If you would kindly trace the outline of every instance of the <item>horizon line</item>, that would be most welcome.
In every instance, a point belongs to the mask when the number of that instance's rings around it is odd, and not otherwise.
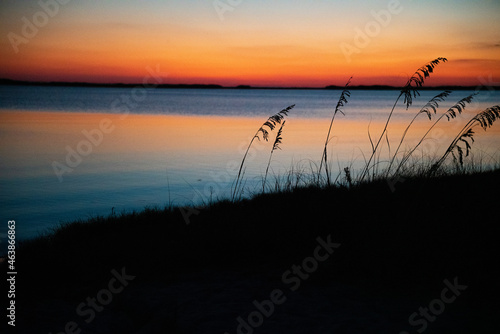
[[[171,83],[167,84],[162,84],[148,85],[157,88],[165,88],[210,89],[293,89],[316,90],[322,90],[345,89],[346,85],[329,85],[320,87],[284,86],[255,86],[242,84],[233,86],[225,86],[218,84],[192,84],[178,83],[174,84]],[[96,87],[125,88],[141,86],[145,86],[143,83],[99,83],[72,81],[39,81],[19,80],[4,78],[0,78],[0,85],[15,85],[38,86],[75,87]],[[492,89],[496,90],[500,89],[500,85],[494,85],[486,87],[479,85],[471,85],[467,86],[461,85],[437,85],[433,86],[419,87],[420,90],[449,89],[462,90],[477,89],[481,90],[488,89]],[[349,89],[384,90],[395,90],[400,89],[404,86],[395,86],[389,85],[376,84],[372,85],[356,85],[348,86]]]

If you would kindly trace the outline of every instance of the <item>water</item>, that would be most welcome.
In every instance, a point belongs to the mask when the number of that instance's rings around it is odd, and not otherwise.
[[[297,104],[291,111],[284,129],[282,149],[274,152],[270,170],[270,181],[292,169],[307,172],[320,160],[332,113],[341,91],[301,90],[157,89],[0,86],[0,179],[1,233],[5,233],[8,220],[16,219],[17,237],[21,239],[33,237],[60,223],[123,211],[140,210],[147,206],[182,205],[195,205],[219,198],[227,198],[245,150],[254,133],[269,116],[290,105]],[[329,145],[329,157],[334,175],[348,165],[356,172],[370,152],[369,128],[372,138],[376,139],[399,91],[363,91],[353,90],[344,109],[345,115],[338,114],[332,130],[333,138]],[[459,121],[439,124],[423,146],[429,155],[442,152],[472,112],[500,103],[500,93],[482,92]],[[272,143],[256,141],[247,158],[245,196],[260,191]],[[389,128],[389,136],[394,149],[405,127],[418,109],[439,92],[425,90],[408,112],[400,102]],[[484,156],[498,154],[500,133],[497,126],[484,133],[479,130],[473,149]],[[407,142],[417,139],[431,123],[422,115],[408,134]],[[442,105],[441,112],[472,92],[459,91],[453,93]]]

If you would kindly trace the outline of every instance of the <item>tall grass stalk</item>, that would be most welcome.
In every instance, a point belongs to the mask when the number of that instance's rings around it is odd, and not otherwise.
[[[273,131],[278,123],[280,125],[286,115],[287,116],[289,111],[296,105],[294,104],[280,111],[274,115],[270,116],[266,122],[260,127],[252,138],[247,148],[240,165],[236,179],[234,183],[232,191],[231,198],[234,202],[238,193],[240,192],[243,169],[244,164],[249,151],[255,139],[261,140],[260,135],[266,141],[268,141],[269,135],[269,131]]]
[[[343,90],[337,103],[335,110],[333,114],[325,142],[322,158],[320,164],[319,171],[317,172],[321,173],[321,170],[324,162],[325,167],[325,171],[327,180],[327,184],[330,185],[331,183],[330,177],[330,173],[328,169],[327,152],[327,147],[330,140],[331,131],[335,117],[339,111],[343,115],[345,115],[341,109],[344,105],[348,103],[347,97],[350,97],[350,92],[347,88],[351,81],[352,77],[350,77]]]
[[[462,99],[455,104],[451,107],[437,119],[421,138],[417,144],[408,152],[404,156],[396,169],[395,174],[397,174],[402,167],[414,152],[422,143],[433,128],[445,117],[449,120],[456,118],[457,114],[461,114],[465,110],[466,104],[470,104],[475,95],[479,94],[476,92]]]
[[[388,126],[397,104],[402,96],[404,96],[404,104],[406,104],[406,110],[411,105],[414,98],[420,95],[418,88],[422,87],[426,78],[429,77],[433,70],[439,63],[447,61],[447,58],[439,57],[420,67],[412,76],[403,87],[392,108],[386,121],[385,125],[381,134],[363,171],[359,180],[363,181],[372,167],[372,161],[376,155],[379,146],[386,133]],[[378,161],[374,161],[373,164],[378,166]]]
[[[468,156],[471,149],[471,145],[474,141],[473,137],[475,133],[473,130],[474,127],[479,126],[485,131],[492,126],[494,122],[500,118],[500,106],[496,105],[485,110],[475,115],[462,129],[457,135],[452,142],[441,158],[434,164],[430,170],[431,175],[435,174],[439,169],[450,153],[456,158],[454,151],[457,151],[459,165],[463,167],[463,147],[458,144],[462,144],[465,146],[466,156]]]
[[[264,193],[268,173],[271,162],[272,156],[274,151],[278,149],[282,149],[278,146],[282,143],[282,131],[286,121],[283,121],[278,131],[274,142],[270,153],[269,159],[266,170],[264,179],[263,181],[262,190]]]
[[[452,92],[447,90],[435,96],[421,109],[415,115],[404,131],[401,139],[390,162],[389,166],[387,170],[387,176],[389,176],[391,168],[395,160],[410,127],[414,123],[418,116],[424,113],[428,116],[429,120],[433,119],[432,118],[432,114],[436,114],[440,102],[444,101],[449,94]]]

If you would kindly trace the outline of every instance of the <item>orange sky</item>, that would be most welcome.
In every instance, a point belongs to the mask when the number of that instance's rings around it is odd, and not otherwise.
[[[232,1],[232,7],[227,0],[158,1],[72,1],[63,5],[67,0],[4,0],[0,5],[0,77],[24,80],[140,83],[148,74],[147,68],[160,68],[162,83],[212,83],[230,86],[245,84],[257,86],[297,86],[320,87],[332,84],[342,85],[353,75],[353,85],[372,84],[402,85],[417,68],[436,57],[447,57],[449,62],[439,66],[426,85],[476,85],[485,81],[500,85],[500,1],[427,1],[338,1],[316,0],[293,1],[277,0],[273,1],[253,0]]]

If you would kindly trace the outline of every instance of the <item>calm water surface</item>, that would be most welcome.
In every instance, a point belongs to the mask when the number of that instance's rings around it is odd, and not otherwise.
[[[214,199],[227,197],[245,149],[254,133],[269,116],[290,105],[295,104],[284,127],[282,149],[273,153],[270,181],[292,169],[308,172],[320,159],[331,116],[341,91],[307,90],[249,90],[157,89],[0,86],[0,193],[1,221],[16,220],[18,239],[28,238],[64,222],[117,212],[139,210],[147,206],[199,204]],[[344,109],[345,116],[338,114],[332,131],[334,136],[328,148],[334,174],[349,165],[354,171],[359,168],[370,151],[368,127],[373,137],[377,136],[397,96],[397,91],[354,91]],[[424,145],[427,154],[433,155],[443,151],[471,113],[500,103],[500,93],[482,92],[463,117],[455,122],[443,122]],[[247,162],[245,196],[259,191],[272,143],[258,142],[250,153]],[[408,112],[400,102],[389,128],[389,137],[394,149],[407,123],[419,109],[440,91],[424,91]],[[500,133],[497,126],[485,133],[478,131],[474,151],[485,156],[498,155]],[[408,135],[408,143],[416,140],[431,123],[422,114]],[[472,92],[456,91],[442,105],[441,112]],[[0,233],[6,233],[6,223],[0,226]]]

